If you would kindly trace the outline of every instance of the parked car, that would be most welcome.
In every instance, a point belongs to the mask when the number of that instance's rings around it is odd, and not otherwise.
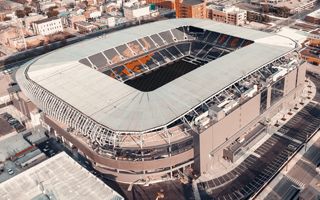
[[[14,173],[14,171],[10,168],[8,169],[7,170],[7,171],[9,175],[13,175]]]

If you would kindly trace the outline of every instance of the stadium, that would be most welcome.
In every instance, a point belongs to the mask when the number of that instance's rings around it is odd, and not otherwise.
[[[210,20],[190,19],[173,19],[160,21],[126,29],[68,46],[49,53],[28,62],[17,72],[16,77],[22,91],[42,112],[42,123],[52,135],[60,139],[67,145],[75,149],[91,161],[95,169],[120,182],[131,183],[142,183],[172,179],[188,169],[198,176],[205,174],[222,159],[234,162],[243,151],[242,147],[259,138],[259,134],[267,128],[268,119],[281,110],[292,108],[299,100],[305,78],[305,68],[299,65],[300,57],[296,50],[298,45],[292,40],[281,36],[214,22]]]

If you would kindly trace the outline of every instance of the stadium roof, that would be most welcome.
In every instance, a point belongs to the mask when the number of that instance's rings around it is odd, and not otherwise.
[[[148,130],[168,124],[201,103],[206,99],[247,74],[296,48],[296,43],[291,39],[281,36],[240,27],[219,23],[210,20],[196,19],[173,19],[171,20],[160,21],[126,29],[109,34],[104,37],[84,41],[52,52],[34,60],[29,68],[28,75],[34,81],[94,120],[113,130],[138,132]],[[142,92],[78,62],[80,59],[110,48],[150,35],[174,28],[189,25],[246,39],[254,41],[254,43],[226,55],[192,71],[151,92]]]
[[[31,200],[59,199],[78,200],[86,200],[90,199],[95,200],[121,200],[125,199],[81,166],[64,152],[63,152],[31,168],[0,184],[0,193],[1,199],[11,199],[16,200],[20,199]]]

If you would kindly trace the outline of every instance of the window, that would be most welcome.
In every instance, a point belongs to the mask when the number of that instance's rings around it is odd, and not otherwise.
[[[267,101],[268,97],[267,99],[268,94],[268,90],[266,88],[265,90],[261,92],[260,97],[260,114],[261,114],[266,110],[267,106]]]
[[[271,88],[271,106],[275,104],[277,102],[283,97],[284,93],[284,80],[285,80],[283,77],[282,79],[273,84]]]

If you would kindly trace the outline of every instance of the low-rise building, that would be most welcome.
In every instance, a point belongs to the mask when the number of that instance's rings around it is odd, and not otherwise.
[[[33,29],[36,35],[37,34],[45,36],[60,32],[64,31],[63,30],[62,20],[61,19],[57,17],[52,17],[54,18],[48,18],[34,22],[33,25]]]
[[[88,9],[83,13],[87,20],[88,19],[95,19],[101,17],[102,13],[98,8],[95,7],[91,7]]]
[[[86,200],[90,199],[99,200],[105,199],[124,200],[124,198],[84,168],[65,153],[63,152],[50,158],[31,168],[5,181],[0,184],[0,192],[3,199],[69,199]]]
[[[175,5],[173,0],[147,0],[145,1],[149,4],[154,4],[160,7],[165,8],[171,9],[175,9]]]
[[[47,1],[43,1],[41,2],[40,0],[39,5],[39,7],[41,11],[45,11],[49,9],[51,7],[55,7],[56,5],[56,3],[55,2]]]
[[[42,15],[35,13],[30,13],[29,16],[24,17],[23,21],[24,20],[25,27],[28,29],[32,29],[32,23],[46,18],[44,15]]]
[[[82,21],[78,21],[80,22],[76,22],[75,25],[77,31],[82,32],[91,32],[99,28],[97,26],[92,24],[88,22]]]
[[[102,16],[101,18],[96,21],[99,22],[99,23],[105,25],[103,26],[113,27],[117,24],[116,23],[115,17],[111,16]]]
[[[76,27],[75,23],[83,21],[86,21],[86,17],[84,15],[80,14],[71,14],[67,19],[67,24],[68,26],[73,28],[76,29]]]
[[[206,18],[206,0],[175,0],[176,17],[179,18],[202,18],[202,19]]]
[[[301,57],[306,60],[306,61],[315,65],[320,65],[320,29],[313,31],[310,33],[309,33],[307,41],[305,43],[305,48],[299,53],[301,53]],[[318,67],[318,69],[320,73],[320,69]]]
[[[130,7],[124,7],[124,15],[126,19],[130,20],[139,18],[143,17],[147,17],[150,16],[150,6],[148,5],[134,5]]]
[[[319,25],[320,25],[320,9],[317,10],[309,14],[305,17],[305,21],[310,22],[308,23],[313,23]]]
[[[310,9],[314,7],[317,1],[318,0],[251,0],[250,3],[259,5],[263,6],[267,6],[269,9],[276,10],[280,10],[284,8],[288,9],[289,10],[289,14],[293,14],[301,12],[301,11]]]
[[[239,8],[233,6],[229,7],[210,5],[208,6],[207,7],[207,18],[211,19],[215,21],[221,22],[229,24],[238,25],[244,25],[247,19],[247,13],[246,11]]]

